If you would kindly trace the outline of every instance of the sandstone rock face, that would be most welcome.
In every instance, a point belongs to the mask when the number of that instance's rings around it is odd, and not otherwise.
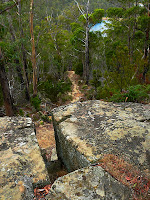
[[[150,116],[150,105],[145,105],[134,103],[117,103],[98,101],[88,101],[86,102],[79,102],[57,108],[53,110],[53,114],[56,137],[58,156],[62,159],[69,171],[73,171],[79,168],[84,167],[91,163],[95,162],[105,154],[112,153],[116,155],[120,155],[131,162],[132,164],[138,166],[142,170],[150,171],[150,122],[149,124]]]
[[[60,107],[53,110],[53,117],[57,149],[58,157],[63,161],[69,172],[72,172],[64,177],[57,180],[53,185],[50,193],[48,199],[84,199],[82,200],[93,199],[107,200],[114,199],[122,199],[126,200],[130,198],[129,192],[123,192],[128,189],[125,188],[111,177],[99,167],[93,168],[94,167],[83,168],[98,162],[104,155],[109,154],[118,155],[134,166],[138,167],[141,171],[149,176],[150,174],[150,126],[149,122],[150,118],[150,105],[145,105],[133,103],[111,103],[100,101],[88,101],[86,102],[78,102],[65,106]],[[74,170],[78,171],[73,172]]]
[[[94,200],[92,199],[99,200],[127,200],[131,199],[130,196],[130,190],[126,187],[113,178],[107,173],[99,166],[91,167],[92,166],[89,167],[80,169],[73,172],[69,174],[59,178],[55,181],[49,193],[46,198],[48,200],[59,200],[57,199],[66,200]]]
[[[0,139],[1,137],[0,146],[0,166],[1,170],[0,175],[0,186],[1,184],[0,195],[1,193],[0,199],[5,200],[11,199],[14,200],[23,200],[21,199],[29,200],[33,199],[34,195],[33,194],[33,189],[34,185],[41,184],[47,184],[49,180],[48,174],[42,157],[40,151],[35,134],[34,127],[30,118],[14,118],[4,117],[0,119]]]

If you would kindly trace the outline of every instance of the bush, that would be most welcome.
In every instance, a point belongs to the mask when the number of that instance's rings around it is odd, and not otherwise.
[[[71,91],[71,87],[72,83],[71,83],[70,79],[67,78],[64,82],[64,80],[59,80],[57,81],[52,79],[48,79],[47,81],[41,83],[41,84],[38,88],[41,93],[42,93],[54,103],[58,101],[63,95],[70,91]]]
[[[150,91],[150,86],[138,85],[134,86],[130,86],[126,92],[121,92],[123,93],[118,92],[113,95],[110,99],[110,101],[117,102],[124,102],[125,100],[129,102],[133,102],[142,103],[140,102],[144,101],[149,98],[148,94]]]
[[[41,110],[40,109],[41,100],[40,100],[38,96],[34,97],[31,98],[31,103],[34,107],[36,110],[37,111]]]
[[[77,63],[79,64],[75,65],[74,70],[76,74],[82,76],[83,74],[83,64],[81,63]]]
[[[21,109],[19,109],[19,115],[23,117],[24,115],[24,111]]]
[[[43,121],[44,122],[46,122],[51,123],[51,119],[46,115],[42,115],[41,118]]]
[[[94,79],[90,80],[91,85],[94,86],[95,90],[97,90],[97,88],[101,86],[101,82],[100,79],[102,75],[100,70],[93,70],[93,78]]]
[[[125,94],[119,92],[115,94],[110,98],[110,101],[115,102],[125,102],[126,98]]]
[[[142,85],[137,85],[135,86],[131,86],[129,89],[128,94],[127,92],[126,97],[128,97],[128,101],[135,102],[140,102],[146,99],[147,97],[148,99],[148,95],[146,91],[146,87]]]

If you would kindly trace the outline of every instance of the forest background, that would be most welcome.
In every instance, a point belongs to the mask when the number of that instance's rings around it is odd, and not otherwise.
[[[0,106],[5,105],[6,115],[12,116],[16,112],[15,108],[19,108],[26,105],[30,102],[38,111],[41,102],[49,102],[60,105],[72,98],[68,94],[71,89],[71,83],[65,72],[69,70],[73,70],[82,77],[78,83],[86,99],[102,99],[108,101],[123,102],[128,101],[148,103],[150,91],[150,7],[149,0],[78,0],[57,0],[53,1],[43,0],[0,0],[0,79],[1,83],[0,92]],[[103,33],[99,31],[91,33],[90,28],[94,25],[102,21],[102,17],[107,17],[108,23],[106,22],[107,29]]]

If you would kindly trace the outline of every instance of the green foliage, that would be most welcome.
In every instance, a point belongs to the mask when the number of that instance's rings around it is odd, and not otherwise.
[[[144,38],[144,33],[143,32],[139,30],[140,31],[136,31],[135,34],[135,39],[140,39]]]
[[[23,117],[24,115],[24,111],[21,109],[19,109],[19,115]]]
[[[126,96],[125,94],[121,93],[119,91],[113,95],[109,100],[109,101],[116,102],[125,102]]]
[[[148,93],[149,91],[150,93],[150,86],[138,85],[134,85],[136,86],[130,86],[128,90],[124,92],[120,93],[121,92],[118,92],[111,97],[110,100],[111,101],[118,102],[122,102],[126,101],[131,102],[136,102],[140,103],[145,100],[149,98]]]
[[[122,18],[124,14],[124,9],[122,8],[109,8],[107,11],[107,16],[109,17],[113,17]]]
[[[104,87],[106,86],[102,87],[101,86],[97,88],[97,94],[96,99],[105,99],[106,100],[110,98],[110,88]]]
[[[4,10],[9,7],[15,4],[14,3],[13,1],[7,1],[9,2],[5,2],[1,4],[0,5],[0,10]]]
[[[92,14],[88,14],[88,17],[91,24],[95,24],[101,22],[102,21],[102,17],[103,17],[105,12],[104,9],[95,9],[93,13]],[[85,15],[81,15],[79,18],[79,22],[80,20],[85,26],[86,22],[86,16],[87,18],[86,13]]]
[[[83,49],[83,41],[82,41],[84,37],[84,31],[83,27],[82,27],[76,23],[72,26],[73,33],[72,37],[70,39],[71,43],[75,48],[80,50]]]
[[[126,88],[134,82],[134,79],[132,78],[134,73],[134,70],[132,64],[130,63],[130,59],[128,55],[128,49],[127,47],[123,47],[123,45],[117,46],[116,45],[112,48],[115,50],[111,50],[111,55],[108,49],[109,54],[107,54],[107,59],[108,69],[109,69],[105,75],[106,83],[107,84],[110,86],[115,88],[116,89],[120,89],[120,92],[121,90]]]
[[[27,112],[26,117],[30,117],[30,116]]]
[[[51,119],[46,115],[42,115],[41,118],[44,122],[46,122],[51,123]]]
[[[40,109],[41,100],[40,100],[38,96],[34,97],[31,98],[31,103],[38,112]]]
[[[129,90],[127,94],[125,95],[128,97],[128,101],[136,102],[140,102],[146,99],[147,97],[148,99],[148,95],[147,92],[148,88],[146,86],[140,85],[135,85],[137,86],[133,86],[129,87]]]
[[[5,36],[4,35],[6,31],[6,30],[3,25],[0,24],[0,36],[1,38]],[[0,42],[2,42],[1,40]]]
[[[147,30],[147,29],[150,25],[150,17],[146,15],[143,15],[139,17],[138,20],[138,21],[140,25],[141,30]]]
[[[63,103],[65,103],[67,101],[71,101],[72,100],[72,96],[67,94],[62,94],[64,95],[61,94],[60,98],[60,102]]]
[[[149,44],[149,39],[145,37],[150,26],[150,22],[146,8],[148,1],[142,1],[143,7],[133,5],[134,0],[106,0],[91,0],[89,8],[89,19],[90,25],[100,22],[105,13],[102,8],[107,9],[107,15],[110,19],[111,23],[107,24],[108,29],[104,31],[108,34],[105,38],[99,31],[98,33],[90,32],[89,35],[90,78],[93,71],[93,77],[91,81],[92,89],[87,88],[89,91],[88,99],[99,98],[109,99],[113,95],[117,94],[120,97],[112,97],[124,101],[126,97],[124,93],[119,92],[130,90],[128,100],[139,101],[140,98],[136,96],[136,89],[128,88],[138,83],[138,76],[144,72],[144,65],[148,59],[142,59],[144,50]],[[67,91],[70,91],[71,85],[68,80],[64,80],[64,72],[72,67],[75,70],[76,74],[83,75],[83,64],[85,61],[85,16],[81,14],[74,0],[37,1],[34,11],[34,32],[36,47],[37,58],[38,78],[39,89],[42,94],[51,99],[52,102],[60,101],[64,102],[70,98],[67,94]],[[0,27],[0,36],[2,39],[0,43],[5,61],[9,81],[14,80],[18,84],[18,76],[16,68],[17,64],[15,60],[19,61],[19,66],[24,67],[22,51],[22,45],[26,55],[27,71],[31,88],[32,86],[32,73],[31,56],[26,52],[31,52],[30,29],[28,21],[29,15],[27,15],[30,6],[30,2],[26,0],[21,2],[21,15],[18,15],[16,6],[9,10],[9,12],[4,12],[0,17],[1,24]],[[108,72],[102,77],[106,79],[101,86],[99,73],[92,70],[97,69]],[[0,4],[1,11],[14,4],[13,0]],[[87,1],[78,0],[81,9],[86,10]],[[34,107],[38,110],[40,102],[36,99],[32,99]],[[12,42],[12,32],[14,32],[15,38]],[[2,96],[0,91],[0,102],[2,102]],[[17,86],[16,93],[18,93],[17,89],[21,87]],[[47,76],[49,73],[53,78]],[[23,31],[22,38],[20,32]],[[113,8],[114,4],[118,7]],[[10,32],[10,24],[12,30]],[[23,70],[20,71],[23,75]],[[147,72],[146,77],[149,76]]]
[[[74,68],[73,68],[76,74],[77,74],[81,76],[83,75],[83,66],[82,62],[75,64]]]
[[[70,91],[71,91],[71,84],[72,86],[70,79],[67,78],[64,82],[64,80],[58,80],[58,81],[51,78],[47,79],[46,81],[42,82],[41,83],[38,88],[40,92],[48,98],[53,102],[56,103],[61,97],[63,95]]]
[[[76,31],[79,27],[80,28],[82,27],[77,23],[75,22],[70,24],[72,32]]]
[[[94,79],[90,80],[90,83],[93,87],[94,85],[95,90],[98,89],[96,88],[101,86],[100,76],[101,78],[102,74],[100,70],[93,70],[93,78]]]
[[[139,14],[140,8],[141,7],[135,6],[132,7],[128,9],[127,10],[125,14],[126,17],[137,14]]]
[[[90,18],[92,19],[93,24],[94,24],[98,23],[102,21],[102,17],[103,17],[105,12],[104,9],[95,9]]]
[[[83,23],[85,26],[86,24],[86,14],[83,15],[82,14],[79,18],[79,21]],[[89,20],[90,18],[90,16],[92,15],[88,14]]]

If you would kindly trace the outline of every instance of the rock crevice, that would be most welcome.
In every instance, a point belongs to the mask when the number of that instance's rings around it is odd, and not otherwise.
[[[64,195],[65,199],[87,199],[87,198],[83,191],[79,198],[78,195],[78,185],[82,182],[75,178],[81,171],[80,170],[73,172],[75,170],[83,168],[87,173],[87,175],[91,168],[89,167],[92,163],[96,163],[103,158],[104,155],[117,155],[140,170],[144,174],[148,177],[150,176],[149,160],[150,148],[150,125],[148,121],[150,117],[150,105],[146,105],[134,103],[111,103],[100,101],[89,101],[85,102],[77,102],[66,106],[62,106],[53,110],[53,117],[55,132],[56,142],[58,157],[62,160],[69,172],[73,173],[61,178],[53,184],[49,199],[51,199],[53,195],[59,199],[59,195]],[[95,197],[95,199],[130,199],[124,196],[124,192],[122,192],[120,197],[116,197],[114,188],[113,191],[110,195],[113,197],[108,197],[107,190],[104,191],[104,197]],[[69,198],[69,193],[65,190],[64,182],[68,177],[67,188],[73,196]],[[86,183],[82,184],[83,188],[87,189]],[[88,192],[94,191],[93,190],[92,186]],[[131,190],[127,195],[131,196]],[[99,167],[99,173],[101,173],[101,169]],[[92,182],[92,176],[89,182]],[[102,180],[99,184],[103,184]]]

